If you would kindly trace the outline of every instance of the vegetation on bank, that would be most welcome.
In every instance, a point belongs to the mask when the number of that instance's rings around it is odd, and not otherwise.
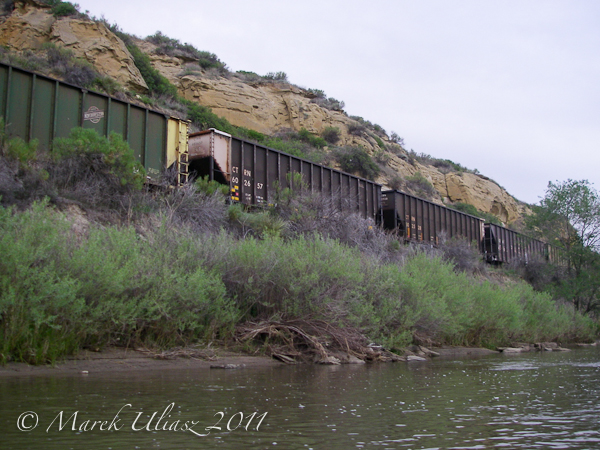
[[[3,146],[0,161],[0,254],[0,361],[44,363],[81,349],[115,345],[164,347],[216,340],[232,341],[237,325],[249,322],[318,321],[338,330],[356,330],[389,349],[400,349],[417,339],[443,344],[497,346],[516,341],[591,341],[597,334],[597,322],[519,280],[498,284],[489,277],[475,250],[456,240],[434,250],[404,246],[367,220],[339,210],[330,200],[308,192],[281,190],[273,208],[252,212],[226,203],[223,192],[206,179],[180,190],[147,191],[132,177],[131,152],[120,140],[101,138],[88,130],[75,130],[72,136],[59,142],[60,151],[48,156],[16,139]],[[82,223],[81,215],[95,220]]]

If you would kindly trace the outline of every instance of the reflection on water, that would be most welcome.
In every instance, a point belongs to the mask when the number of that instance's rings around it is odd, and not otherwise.
[[[205,449],[212,448],[235,449],[349,449],[353,448],[426,449],[573,449],[600,448],[600,352],[594,348],[564,353],[559,352],[485,356],[479,359],[439,360],[424,363],[335,366],[287,366],[260,369],[146,372],[77,376],[34,376],[15,379],[0,379],[0,420],[2,448],[27,449]],[[39,422],[34,430],[18,431],[35,425],[35,417],[21,415],[29,411],[37,414]]]

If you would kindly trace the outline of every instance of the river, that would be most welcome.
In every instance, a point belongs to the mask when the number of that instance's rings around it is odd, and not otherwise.
[[[229,370],[176,371],[105,374],[6,377],[0,380],[0,449],[13,449],[362,449],[371,448],[394,449],[600,449],[600,349],[586,348],[565,352],[548,352],[504,355],[498,354],[469,359],[436,359],[426,362],[331,366],[290,366]]]

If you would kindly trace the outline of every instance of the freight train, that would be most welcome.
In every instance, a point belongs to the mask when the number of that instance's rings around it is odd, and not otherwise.
[[[104,136],[116,131],[122,135],[146,170],[149,182],[156,181],[165,170],[176,171],[178,185],[187,182],[191,177],[204,176],[228,185],[230,189],[230,201],[252,206],[266,205],[272,202],[272,194],[275,190],[301,184],[303,188],[328,196],[342,209],[359,214],[379,224],[405,241],[438,245],[441,239],[461,237],[475,244],[481,251],[486,261],[496,264],[539,257],[558,264],[564,260],[559,250],[545,243],[500,226],[486,223],[480,218],[395,190],[383,191],[380,184],[212,129],[190,134],[188,121],[166,115],[161,112],[5,64],[0,64],[0,111],[8,137],[20,137],[27,141],[37,138],[40,148],[50,150],[52,142],[56,137],[67,137],[73,127],[91,128]]]

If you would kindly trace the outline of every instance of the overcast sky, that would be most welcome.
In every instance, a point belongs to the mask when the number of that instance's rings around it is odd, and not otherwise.
[[[78,0],[81,10],[119,25],[123,31],[142,37],[161,31],[168,36],[215,54],[232,70],[248,70],[262,75],[283,70],[294,85],[324,90],[328,96],[344,101],[348,115],[358,115],[404,138],[406,148],[457,162],[492,178],[520,200],[536,204],[543,195],[549,181],[589,179],[600,190],[600,0],[374,0],[370,2],[351,0],[169,0]]]

